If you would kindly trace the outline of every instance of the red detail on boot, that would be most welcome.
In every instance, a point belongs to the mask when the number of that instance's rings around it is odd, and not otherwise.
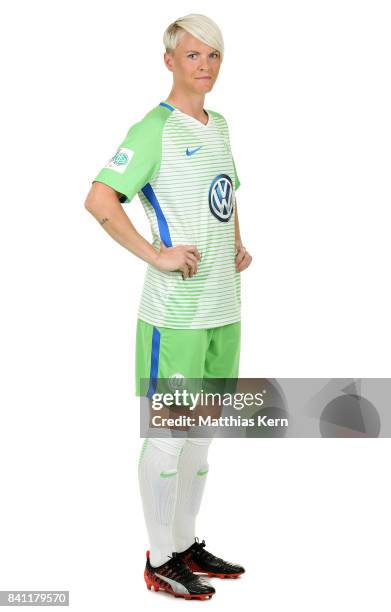
[[[186,564],[192,572],[195,572],[207,574],[209,577],[228,578],[236,578],[242,575],[241,574],[241,573],[232,574],[218,573],[210,572],[203,569],[192,559],[190,554],[188,557],[184,559],[184,560]]]
[[[208,572],[208,576],[210,577],[227,578],[237,578],[242,575],[240,573],[234,574],[221,574]]]
[[[164,582],[149,574],[146,568],[144,572],[144,577],[148,591],[152,589],[156,591],[162,590],[176,597],[179,597],[187,599],[195,599],[202,600],[209,599],[215,593],[195,594],[187,594],[175,593],[170,585]]]

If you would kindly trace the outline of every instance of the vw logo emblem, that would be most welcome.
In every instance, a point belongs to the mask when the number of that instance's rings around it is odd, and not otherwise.
[[[233,211],[233,187],[231,178],[225,174],[221,174],[214,178],[211,184],[209,192],[209,206],[212,213],[219,221],[225,222],[229,221]]]

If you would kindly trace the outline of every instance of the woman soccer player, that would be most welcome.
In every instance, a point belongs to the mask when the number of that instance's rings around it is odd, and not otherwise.
[[[136,395],[144,395],[139,381],[149,380],[147,397],[152,397],[159,379],[173,380],[176,384],[180,379],[235,379],[238,375],[240,348],[240,273],[250,265],[252,259],[241,242],[235,194],[240,185],[231,151],[227,122],[221,114],[204,108],[205,95],[212,90],[219,73],[224,51],[222,34],[216,24],[205,15],[192,14],[174,21],[164,32],[164,62],[174,77],[171,92],[130,129],[115,153],[94,179],[85,206],[115,240],[148,264],[138,312],[136,343]],[[209,467],[207,457],[211,438],[197,437],[196,427],[191,437],[147,437],[143,444],[139,464],[139,479],[145,519],[150,541],[144,576],[149,589],[166,591],[178,597],[205,599],[213,595],[215,590],[208,581],[194,572],[223,578],[237,577],[244,572],[243,567],[226,561],[205,550],[205,541],[200,542],[195,534],[195,520],[199,509]],[[151,225],[152,244],[137,232],[121,205],[130,202],[137,193]]]

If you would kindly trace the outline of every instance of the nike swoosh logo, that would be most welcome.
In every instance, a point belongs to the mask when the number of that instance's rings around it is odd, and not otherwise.
[[[202,148],[202,144],[201,146],[191,149],[187,148],[186,151],[186,155],[189,156],[193,155],[195,153],[201,148]]]
[[[175,469],[173,470],[162,471],[160,474],[160,477],[165,478],[171,477],[176,475],[177,474],[177,470]]]
[[[201,470],[201,469],[197,471],[197,475],[199,476],[203,476],[207,474],[208,473],[208,469],[204,470]]]

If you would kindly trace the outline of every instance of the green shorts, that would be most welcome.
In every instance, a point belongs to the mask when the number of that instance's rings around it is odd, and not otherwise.
[[[136,396],[146,396],[151,397],[150,393],[155,393],[158,380],[203,379],[234,379],[238,378],[240,350],[241,323],[237,322],[212,328],[202,329],[181,329],[155,326],[138,318],[137,322],[135,371],[136,377]]]

